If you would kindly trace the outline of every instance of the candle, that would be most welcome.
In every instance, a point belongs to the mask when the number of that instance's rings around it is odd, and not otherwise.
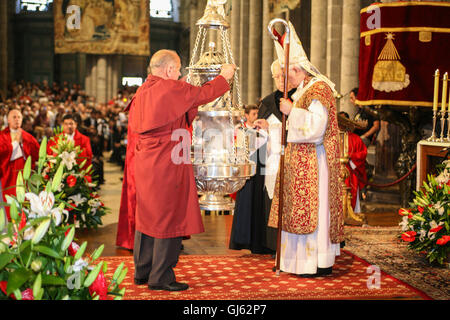
[[[438,105],[438,101],[439,83],[439,69],[437,69],[434,76],[435,78],[434,85],[434,89],[433,106],[433,111],[437,111]]]
[[[443,77],[442,101],[441,110],[443,112],[447,111],[446,110],[447,98],[447,94],[448,76],[448,72],[446,72]]]

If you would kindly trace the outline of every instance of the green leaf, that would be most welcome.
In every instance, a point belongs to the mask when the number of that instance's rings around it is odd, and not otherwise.
[[[33,274],[33,272],[24,268],[20,268],[16,270],[9,274],[7,288],[7,295],[9,295],[20,288],[24,283],[28,281]]]
[[[28,180],[30,178],[31,170],[32,160],[31,156],[29,156],[26,161],[23,171],[23,178],[24,180]]]
[[[33,293],[34,299],[35,300],[41,300],[44,294],[44,290],[42,287],[35,296]]]
[[[40,289],[41,291],[42,282],[42,278],[41,273],[39,273],[35,280],[34,284],[33,285],[33,295],[34,297],[38,296]]]
[[[87,288],[94,282],[101,270],[103,266],[103,262],[100,262],[89,274],[85,280],[83,285]]]
[[[117,284],[119,284],[120,285],[124,279],[128,271],[128,268],[125,268],[122,272],[117,280]]]
[[[6,222],[6,215],[3,208],[0,208],[0,232],[5,228]]]
[[[41,143],[39,153],[39,159],[45,159],[47,155],[47,138],[48,137],[44,136]]]
[[[64,165],[62,164],[60,164],[55,175],[53,179],[51,188],[52,192],[56,192],[57,188],[58,189],[61,182],[64,169]]]
[[[33,250],[41,253],[54,258],[62,260],[63,258],[54,250],[45,246],[36,246],[32,248],[34,249]]]
[[[74,257],[74,261],[76,261],[80,259],[83,255],[85,251],[87,246],[87,242],[85,241],[80,247]]]
[[[104,245],[103,243],[99,248],[96,249],[92,255],[92,261],[94,261],[100,257],[103,252],[105,246]]]
[[[55,276],[51,275],[42,275],[42,285],[54,285],[58,286],[60,285],[64,286],[66,285],[66,281],[60,277]]]
[[[118,278],[122,271],[124,266],[124,262],[122,262],[117,268],[113,275],[112,279],[115,281]]]
[[[23,203],[25,199],[25,188],[22,174],[19,170],[16,181],[16,196],[19,203]]]
[[[61,249],[63,251],[67,250],[68,246],[69,247],[73,240],[75,233],[75,229],[76,228],[72,227],[67,235],[64,240],[62,244]]]
[[[32,239],[32,243],[35,244],[39,243],[45,235],[47,232],[51,223],[51,220],[48,216],[47,219],[42,222],[37,228],[35,232],[35,234]]]
[[[0,270],[1,270],[14,258],[14,254],[7,253],[3,253],[1,254],[0,255]]]
[[[10,202],[10,216],[13,221],[18,222],[19,217],[18,213],[18,209],[16,205],[16,201],[12,198],[10,198],[14,200]],[[5,196],[8,197],[10,196]]]

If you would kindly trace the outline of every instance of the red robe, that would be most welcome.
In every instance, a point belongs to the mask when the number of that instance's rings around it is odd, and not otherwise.
[[[136,196],[136,192],[134,170],[135,147],[137,138],[137,134],[131,130],[131,126],[129,124],[128,129],[127,138],[128,142],[127,147],[125,163],[122,189],[120,206],[118,226],[116,240],[116,244],[117,246],[132,250],[134,248],[135,226]],[[131,119],[134,109],[130,109],[130,103],[125,111],[129,111],[129,117]]]
[[[135,153],[136,214],[136,230],[149,236],[161,239],[179,237],[200,233],[204,231],[198,200],[198,195],[190,157],[190,141],[183,141],[184,145],[188,146],[189,154],[184,154],[182,148],[177,155],[188,160],[177,164],[172,159],[172,153],[179,148],[181,139],[172,142],[172,132],[178,129],[186,129],[191,123],[197,112],[197,107],[213,100],[227,92],[230,88],[228,83],[221,75],[200,87],[193,86],[183,81],[165,80],[159,77],[150,75],[142,86],[138,89],[131,103],[131,108],[135,109],[129,120],[129,124],[133,130],[139,134],[136,142]]]
[[[87,168],[92,163],[92,159],[93,155],[90,142],[90,139],[86,136],[82,134],[77,130],[75,130],[74,141],[75,146],[80,146],[81,152],[76,160],[78,164],[80,164],[86,159],[87,159],[86,163],[84,167],[85,168]],[[47,153],[50,154],[53,152],[50,148],[57,145],[59,137],[60,136],[55,136],[54,139],[50,139],[48,142],[47,147]]]
[[[23,169],[28,156],[32,156],[32,163],[34,169],[34,163],[39,159],[39,144],[35,138],[30,134],[22,130],[22,151],[25,157],[21,157],[13,161],[10,160],[13,150],[11,138],[10,129],[6,128],[0,132],[0,169],[1,185],[3,196],[3,201],[6,201],[5,195],[16,195],[16,188],[8,188],[16,185],[17,176],[19,171]],[[7,211],[9,211],[7,207]]]
[[[356,200],[358,187],[360,191],[365,185],[363,182],[359,181],[355,172],[366,181],[367,179],[365,164],[367,153],[367,148],[359,136],[355,133],[349,132],[348,135],[348,147],[349,157],[356,167],[354,170],[353,170],[348,163],[347,166],[350,172],[350,176],[345,181],[346,185],[351,188],[352,199],[351,200],[352,208],[354,209],[356,205]]]

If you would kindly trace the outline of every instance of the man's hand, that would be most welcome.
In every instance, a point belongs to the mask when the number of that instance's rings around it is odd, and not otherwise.
[[[258,119],[254,121],[254,125],[258,128],[260,128],[266,130],[267,130],[269,126],[269,122],[268,124],[267,120],[263,119]]]
[[[293,103],[288,99],[281,98],[280,101],[280,110],[283,114],[288,115],[289,115],[292,109],[293,105]]]
[[[15,142],[16,140],[20,145],[22,142],[22,130],[20,127],[17,131],[15,138]]]
[[[235,69],[236,71],[236,66],[233,64],[223,64],[221,70],[220,75],[224,77],[227,81],[229,81],[234,77]]]

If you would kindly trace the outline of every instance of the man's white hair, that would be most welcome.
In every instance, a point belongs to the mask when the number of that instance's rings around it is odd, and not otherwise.
[[[153,54],[148,67],[148,73],[151,73],[153,69],[154,70],[165,66],[169,63],[173,62],[177,62],[179,58],[178,54],[174,51],[172,50],[162,49]]]

